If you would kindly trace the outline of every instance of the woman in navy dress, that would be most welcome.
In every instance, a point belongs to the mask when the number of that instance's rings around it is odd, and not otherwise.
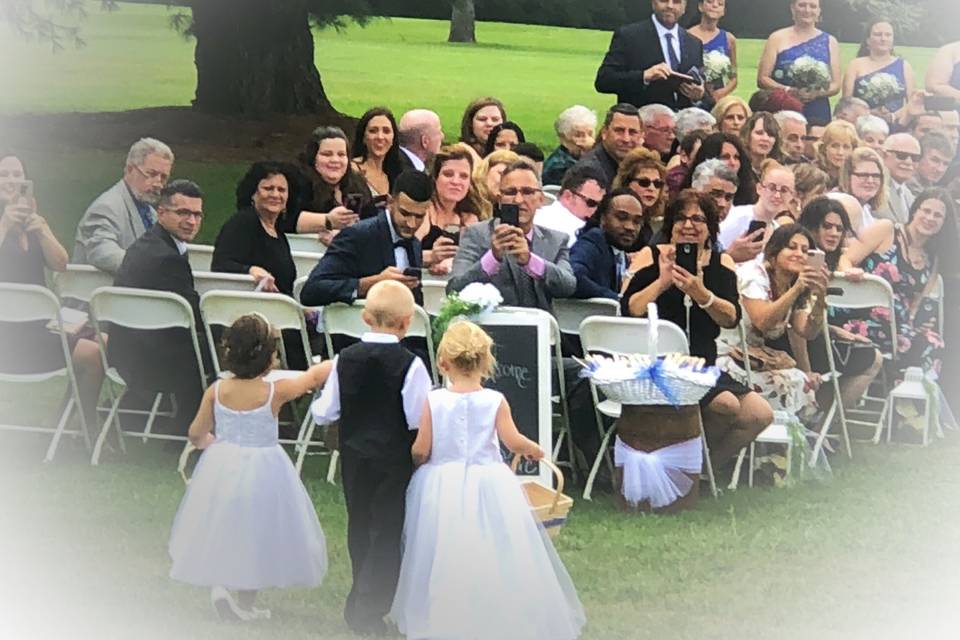
[[[953,98],[960,108],[960,40],[940,47],[928,66],[926,77],[926,90],[936,95]]]
[[[812,125],[825,125],[832,119],[829,98],[840,92],[841,80],[839,46],[836,38],[820,30],[817,26],[821,16],[821,0],[791,0],[790,7],[795,25],[775,31],[766,42],[758,68],[757,84],[759,88],[772,90],[781,89],[786,90],[804,103],[803,113]],[[816,88],[796,86],[791,74],[791,67],[801,57],[810,57],[825,64],[831,73],[828,87]]]
[[[714,101],[718,101],[735,91],[737,84],[737,61],[736,38],[730,33],[718,26],[719,21],[724,17],[726,0],[701,0],[698,4],[700,19],[698,24],[688,29],[688,33],[702,41],[704,56],[714,51],[720,52],[730,60],[733,73],[723,81],[708,86],[708,90]]]
[[[872,113],[890,122],[900,115],[906,104],[908,96],[913,94],[915,85],[914,72],[911,64],[894,53],[894,26],[885,19],[876,19],[869,24],[866,31],[866,37],[859,50],[858,55],[848,66],[843,81],[843,97],[851,96],[863,99],[870,105]],[[900,86],[900,91],[883,103],[879,103],[870,93],[868,89],[870,81],[882,74],[892,76]]]

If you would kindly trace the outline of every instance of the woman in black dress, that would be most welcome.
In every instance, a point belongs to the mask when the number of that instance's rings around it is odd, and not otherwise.
[[[623,316],[645,317],[649,302],[657,303],[659,317],[687,330],[688,310],[684,298],[690,296],[689,320],[690,354],[704,359],[708,365],[713,365],[717,357],[716,339],[721,329],[737,327],[741,315],[734,262],[728,255],[711,250],[715,246],[719,225],[715,207],[708,197],[692,190],[683,190],[666,208],[662,232],[672,243],[643,248],[633,260],[629,272],[634,274],[621,300]],[[773,419],[772,410],[766,400],[722,373],[716,386],[701,402],[713,463],[719,465],[731,458],[752,441]],[[680,242],[697,245],[698,274],[694,275],[677,264],[677,246]]]

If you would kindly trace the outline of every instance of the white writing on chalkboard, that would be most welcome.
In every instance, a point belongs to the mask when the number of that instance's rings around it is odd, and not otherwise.
[[[530,379],[530,372],[529,367],[519,365],[503,364],[498,363],[496,367],[495,376],[498,379],[506,377],[512,379],[520,389],[526,389]]]

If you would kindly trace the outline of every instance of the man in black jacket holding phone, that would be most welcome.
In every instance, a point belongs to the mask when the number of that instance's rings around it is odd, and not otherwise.
[[[703,46],[699,39],[689,35],[678,23],[686,10],[686,0],[651,0],[653,14],[650,19],[624,26],[615,31],[608,51],[597,73],[595,87],[599,93],[616,93],[619,102],[632,104],[638,107],[656,103],[663,104],[675,110],[689,107],[703,99],[705,92],[701,70],[703,65]],[[690,76],[685,82],[683,76]]]

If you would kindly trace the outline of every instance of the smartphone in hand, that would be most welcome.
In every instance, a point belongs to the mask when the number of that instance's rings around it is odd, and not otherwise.
[[[682,268],[695,277],[698,272],[698,254],[699,248],[697,244],[693,243],[678,243],[676,246],[675,261],[676,265]]]
[[[419,268],[412,267],[408,267],[403,270],[403,275],[409,277],[415,278],[419,281],[422,281],[422,277],[423,269]]]
[[[747,231],[745,235],[748,237],[752,236],[754,233],[760,230],[765,230],[767,223],[763,221],[759,220],[751,220],[748,227]]]
[[[825,254],[822,250],[816,249],[811,249],[807,251],[807,265],[818,270],[822,269],[825,265]]]
[[[498,210],[500,223],[518,227],[520,226],[519,221],[519,205],[515,204],[501,204]]]

